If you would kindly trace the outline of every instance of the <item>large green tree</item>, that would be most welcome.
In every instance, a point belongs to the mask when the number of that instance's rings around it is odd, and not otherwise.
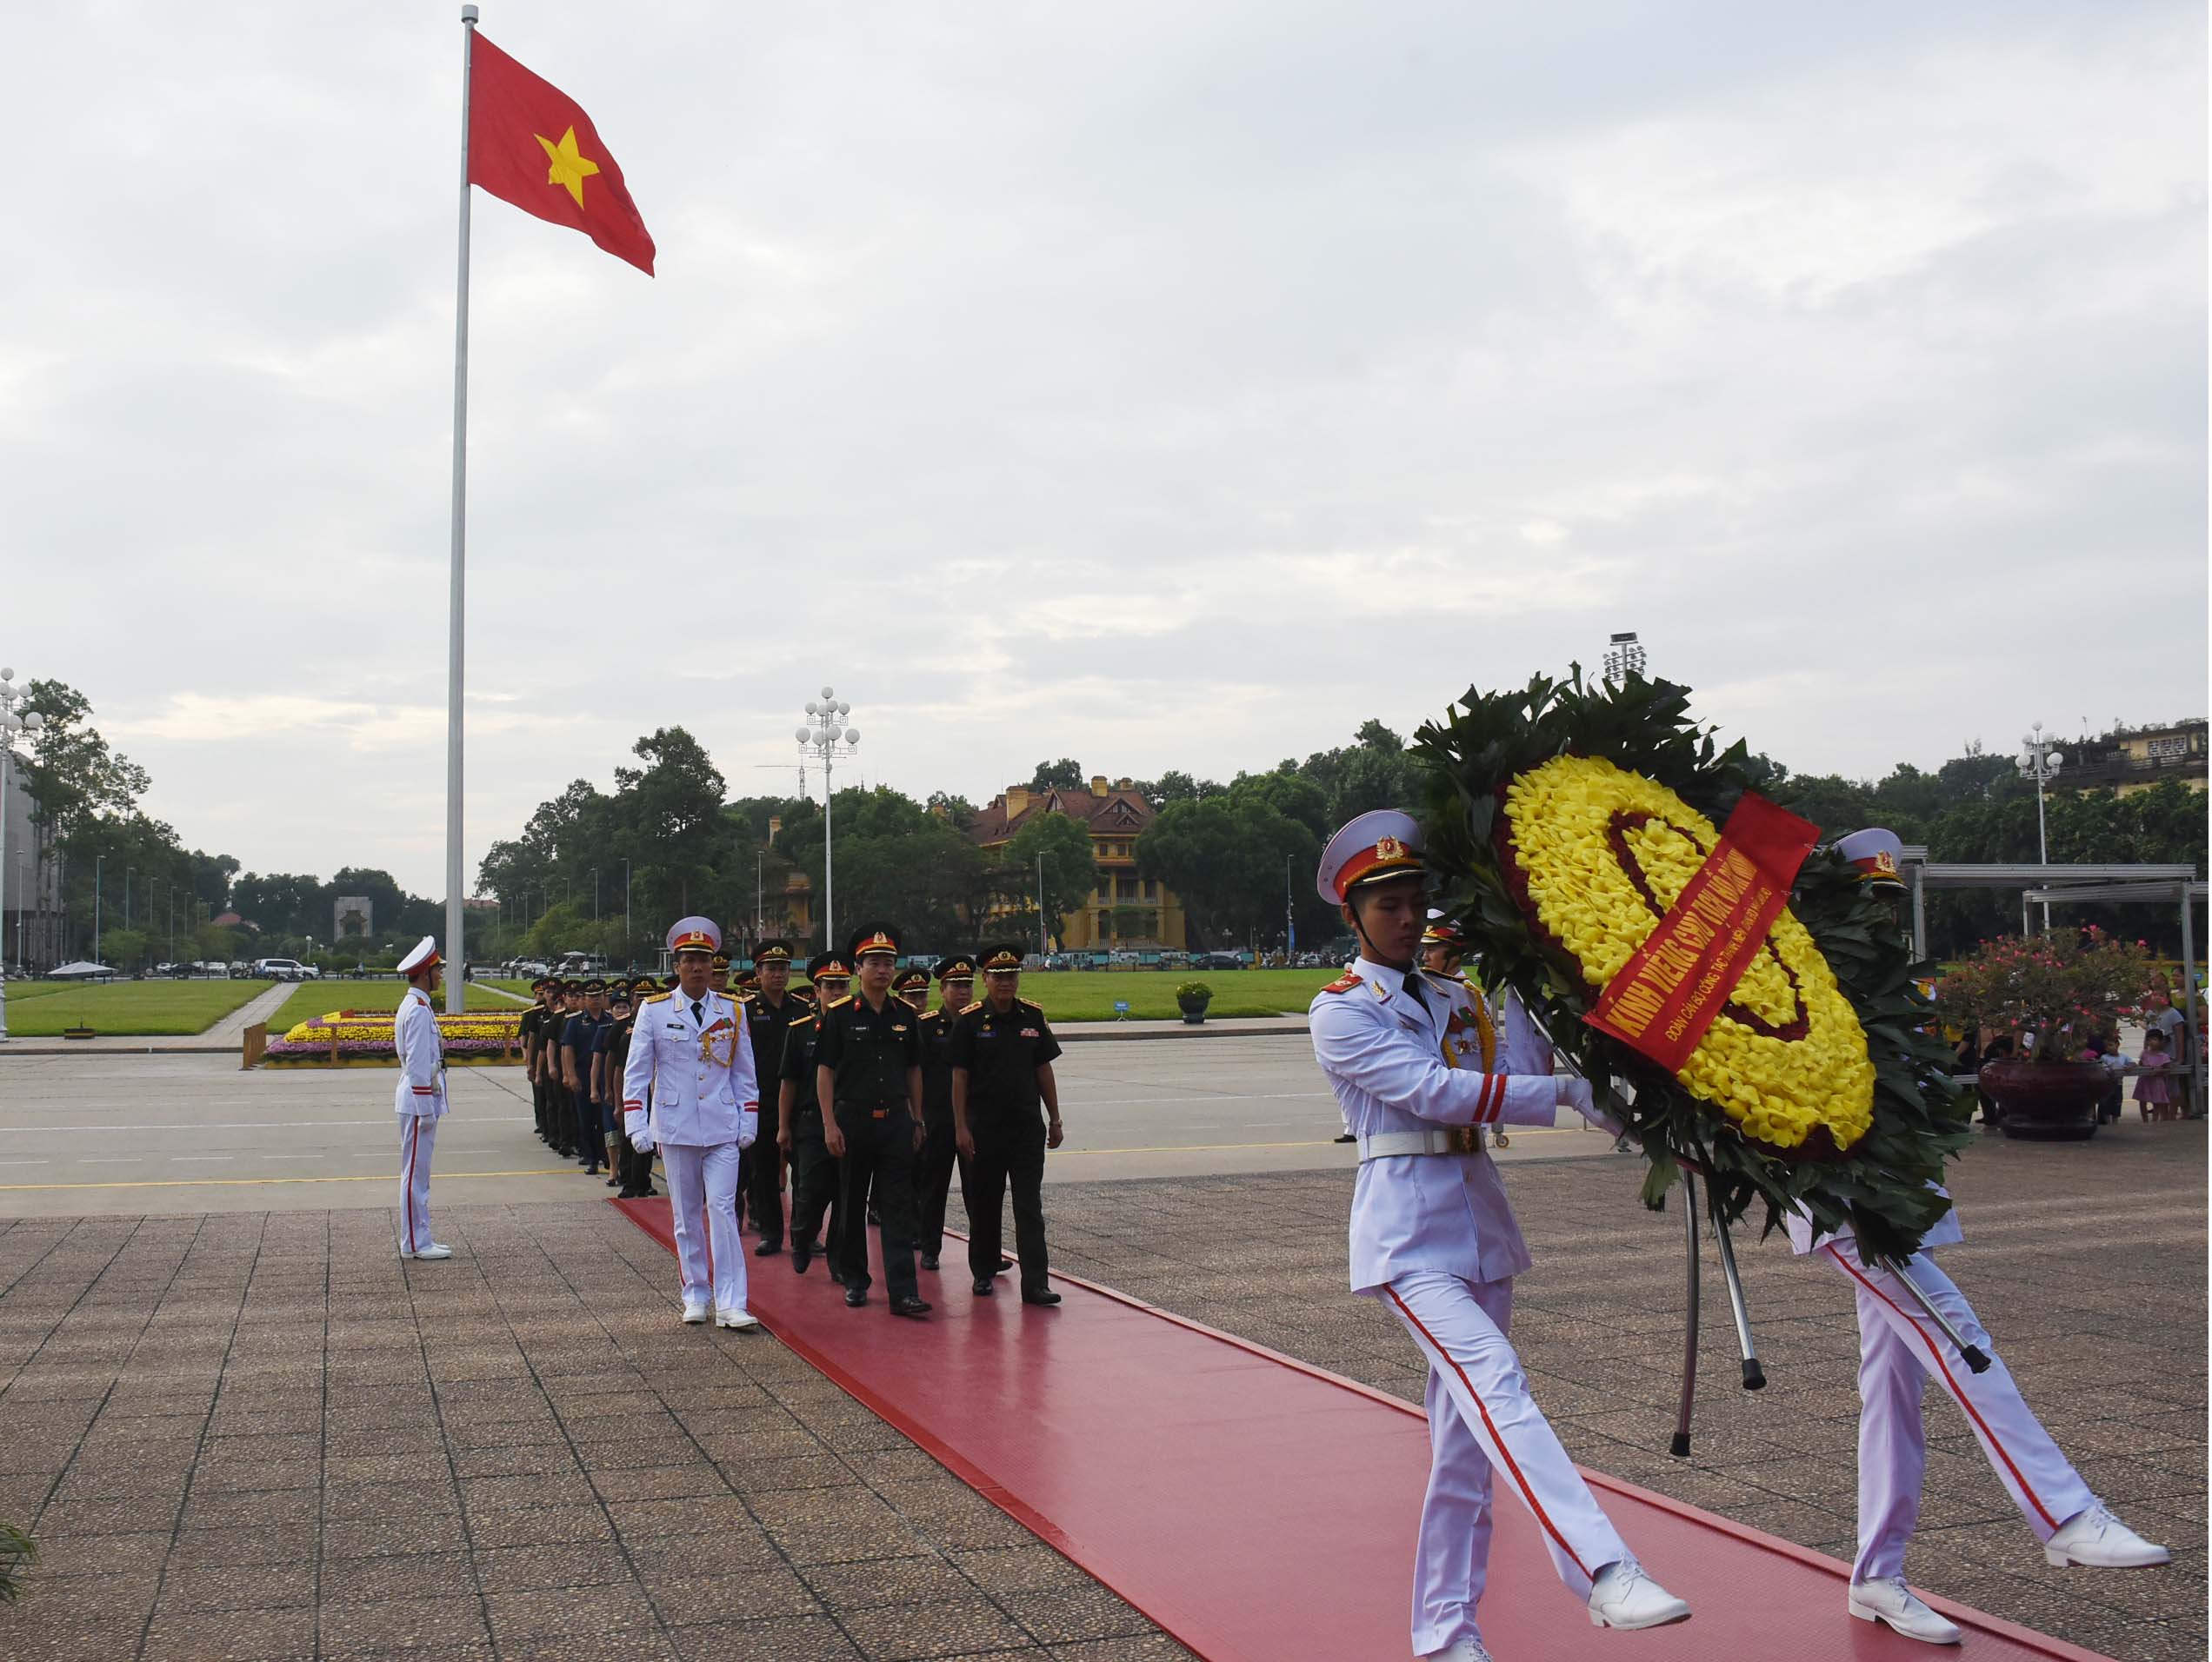
[[[1041,880],[1044,914],[1049,920],[1056,941],[1062,921],[1085,910],[1100,881],[1089,827],[1069,816],[1055,813],[1036,813],[1001,849],[992,876],[996,891],[1009,901],[1030,903],[1031,912]]]
[[[1302,869],[1308,881],[1319,850],[1316,835],[1307,826],[1286,815],[1257,793],[1233,789],[1225,795],[1169,803],[1136,841],[1139,871],[1165,884],[1181,898],[1191,927],[1203,943],[1253,945],[1280,939],[1286,902],[1296,906]]]

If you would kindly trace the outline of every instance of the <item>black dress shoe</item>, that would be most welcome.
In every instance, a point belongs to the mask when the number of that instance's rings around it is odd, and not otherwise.
[[[812,1250],[804,1243],[795,1243],[791,1252],[792,1266],[796,1273],[805,1273],[814,1256]]]
[[[1024,1289],[1021,1295],[1023,1302],[1027,1305],[1043,1306],[1056,1306],[1063,1301],[1062,1295],[1049,1289],[1036,1291]]]
[[[889,1305],[890,1313],[896,1316],[917,1319],[925,1316],[933,1307],[929,1302],[913,1295],[906,1295],[893,1299]]]
[[[988,1277],[978,1277],[974,1279],[972,1291],[976,1296],[992,1296],[995,1293],[995,1284],[992,1279]]]
[[[755,1255],[761,1256],[776,1255],[783,1251],[782,1242],[764,1240],[755,1247]]]
[[[868,1301],[868,1291],[865,1287],[856,1286],[847,1286],[844,1297],[844,1301],[848,1307],[863,1307]]]
[[[867,1208],[866,1221],[870,1227],[880,1227],[882,1221],[879,1210],[872,1205]]]
[[[1349,1133],[1336,1135],[1333,1140],[1334,1143],[1343,1144],[1349,1144],[1357,1142],[1356,1135]]]
[[[919,1267],[923,1270],[936,1272],[939,1270],[940,1265],[938,1255],[932,1253],[925,1253],[919,1256]]]
[[[1016,1267],[1016,1261],[1011,1259],[1002,1257],[994,1273],[1003,1275]]]

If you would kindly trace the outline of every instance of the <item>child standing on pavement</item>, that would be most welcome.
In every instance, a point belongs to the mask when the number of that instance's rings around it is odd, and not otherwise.
[[[2164,1033],[2153,1028],[2146,1035],[2143,1053],[2139,1066],[2143,1071],[2138,1077],[2134,1095],[2144,1121],[2175,1120],[2178,1115],[2173,1081],[2169,1074],[2173,1060]]]

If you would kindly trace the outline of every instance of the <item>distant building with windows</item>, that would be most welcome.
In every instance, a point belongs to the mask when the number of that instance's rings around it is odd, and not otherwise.
[[[2207,720],[2202,717],[2171,723],[2117,728],[2102,735],[2062,748],[2069,754],[2057,777],[2058,786],[2088,789],[2110,789],[2122,796],[2149,788],[2169,779],[2179,781],[2195,791],[2205,791],[2208,784]]]
[[[1129,780],[1094,775],[1086,789],[1009,788],[980,811],[969,834],[987,852],[1001,849],[1039,814],[1058,814],[1083,823],[1089,834],[1099,881],[1082,909],[1056,920],[1058,942],[1066,950],[1183,949],[1187,943],[1185,914],[1181,901],[1161,883],[1139,874],[1135,854],[1136,841],[1156,817],[1156,810]]]

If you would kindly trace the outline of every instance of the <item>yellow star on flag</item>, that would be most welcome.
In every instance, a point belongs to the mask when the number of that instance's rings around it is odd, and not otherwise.
[[[598,164],[578,152],[574,126],[570,126],[557,144],[542,136],[533,135],[545,151],[550,163],[547,183],[564,185],[579,208],[583,206],[583,179],[601,172]]]

